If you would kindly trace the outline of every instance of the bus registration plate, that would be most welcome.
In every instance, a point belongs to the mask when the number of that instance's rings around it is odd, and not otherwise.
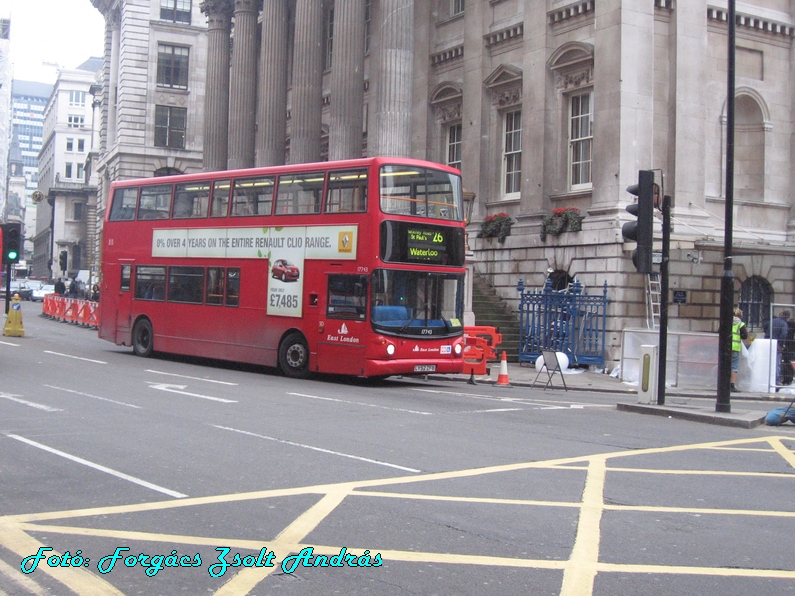
[[[422,365],[415,365],[414,368],[414,372],[434,372],[436,369],[436,365],[432,364],[426,364]]]

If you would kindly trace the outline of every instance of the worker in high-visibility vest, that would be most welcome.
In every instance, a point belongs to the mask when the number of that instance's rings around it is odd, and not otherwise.
[[[736,386],[737,374],[738,374],[740,353],[742,349],[742,341],[748,338],[748,333],[745,323],[742,321],[743,313],[739,307],[735,307],[732,328],[732,353],[731,376],[731,391],[735,392],[739,391]]]

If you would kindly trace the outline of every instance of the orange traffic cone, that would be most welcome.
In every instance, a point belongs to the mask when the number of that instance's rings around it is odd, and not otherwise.
[[[508,375],[507,364],[507,356],[505,351],[502,352],[500,367],[500,371],[495,385],[506,386],[510,386]]]

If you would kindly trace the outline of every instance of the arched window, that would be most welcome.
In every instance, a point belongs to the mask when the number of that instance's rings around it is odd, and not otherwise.
[[[746,325],[750,328],[765,329],[769,323],[770,305],[773,295],[772,286],[767,280],[760,276],[752,276],[744,281],[741,286],[740,293],[739,307],[743,312]]]
[[[184,173],[177,168],[169,167],[162,167],[155,171],[154,174],[155,177],[174,175],[178,175]]]
[[[574,282],[574,278],[566,271],[560,269],[556,270],[548,269],[548,277],[551,283],[553,291],[564,291],[569,288],[570,284]]]
[[[765,192],[765,163],[766,155],[764,114],[756,98],[747,94],[738,94],[736,101],[735,163],[734,182],[735,197],[742,200],[763,201]]]

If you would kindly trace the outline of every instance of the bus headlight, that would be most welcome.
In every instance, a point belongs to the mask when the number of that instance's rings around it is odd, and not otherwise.
[[[461,343],[456,343],[454,347],[454,351],[456,356],[460,356],[461,355],[463,350],[462,345]]]
[[[389,343],[386,347],[386,351],[389,356],[393,356],[396,352],[396,348],[394,344]]]

